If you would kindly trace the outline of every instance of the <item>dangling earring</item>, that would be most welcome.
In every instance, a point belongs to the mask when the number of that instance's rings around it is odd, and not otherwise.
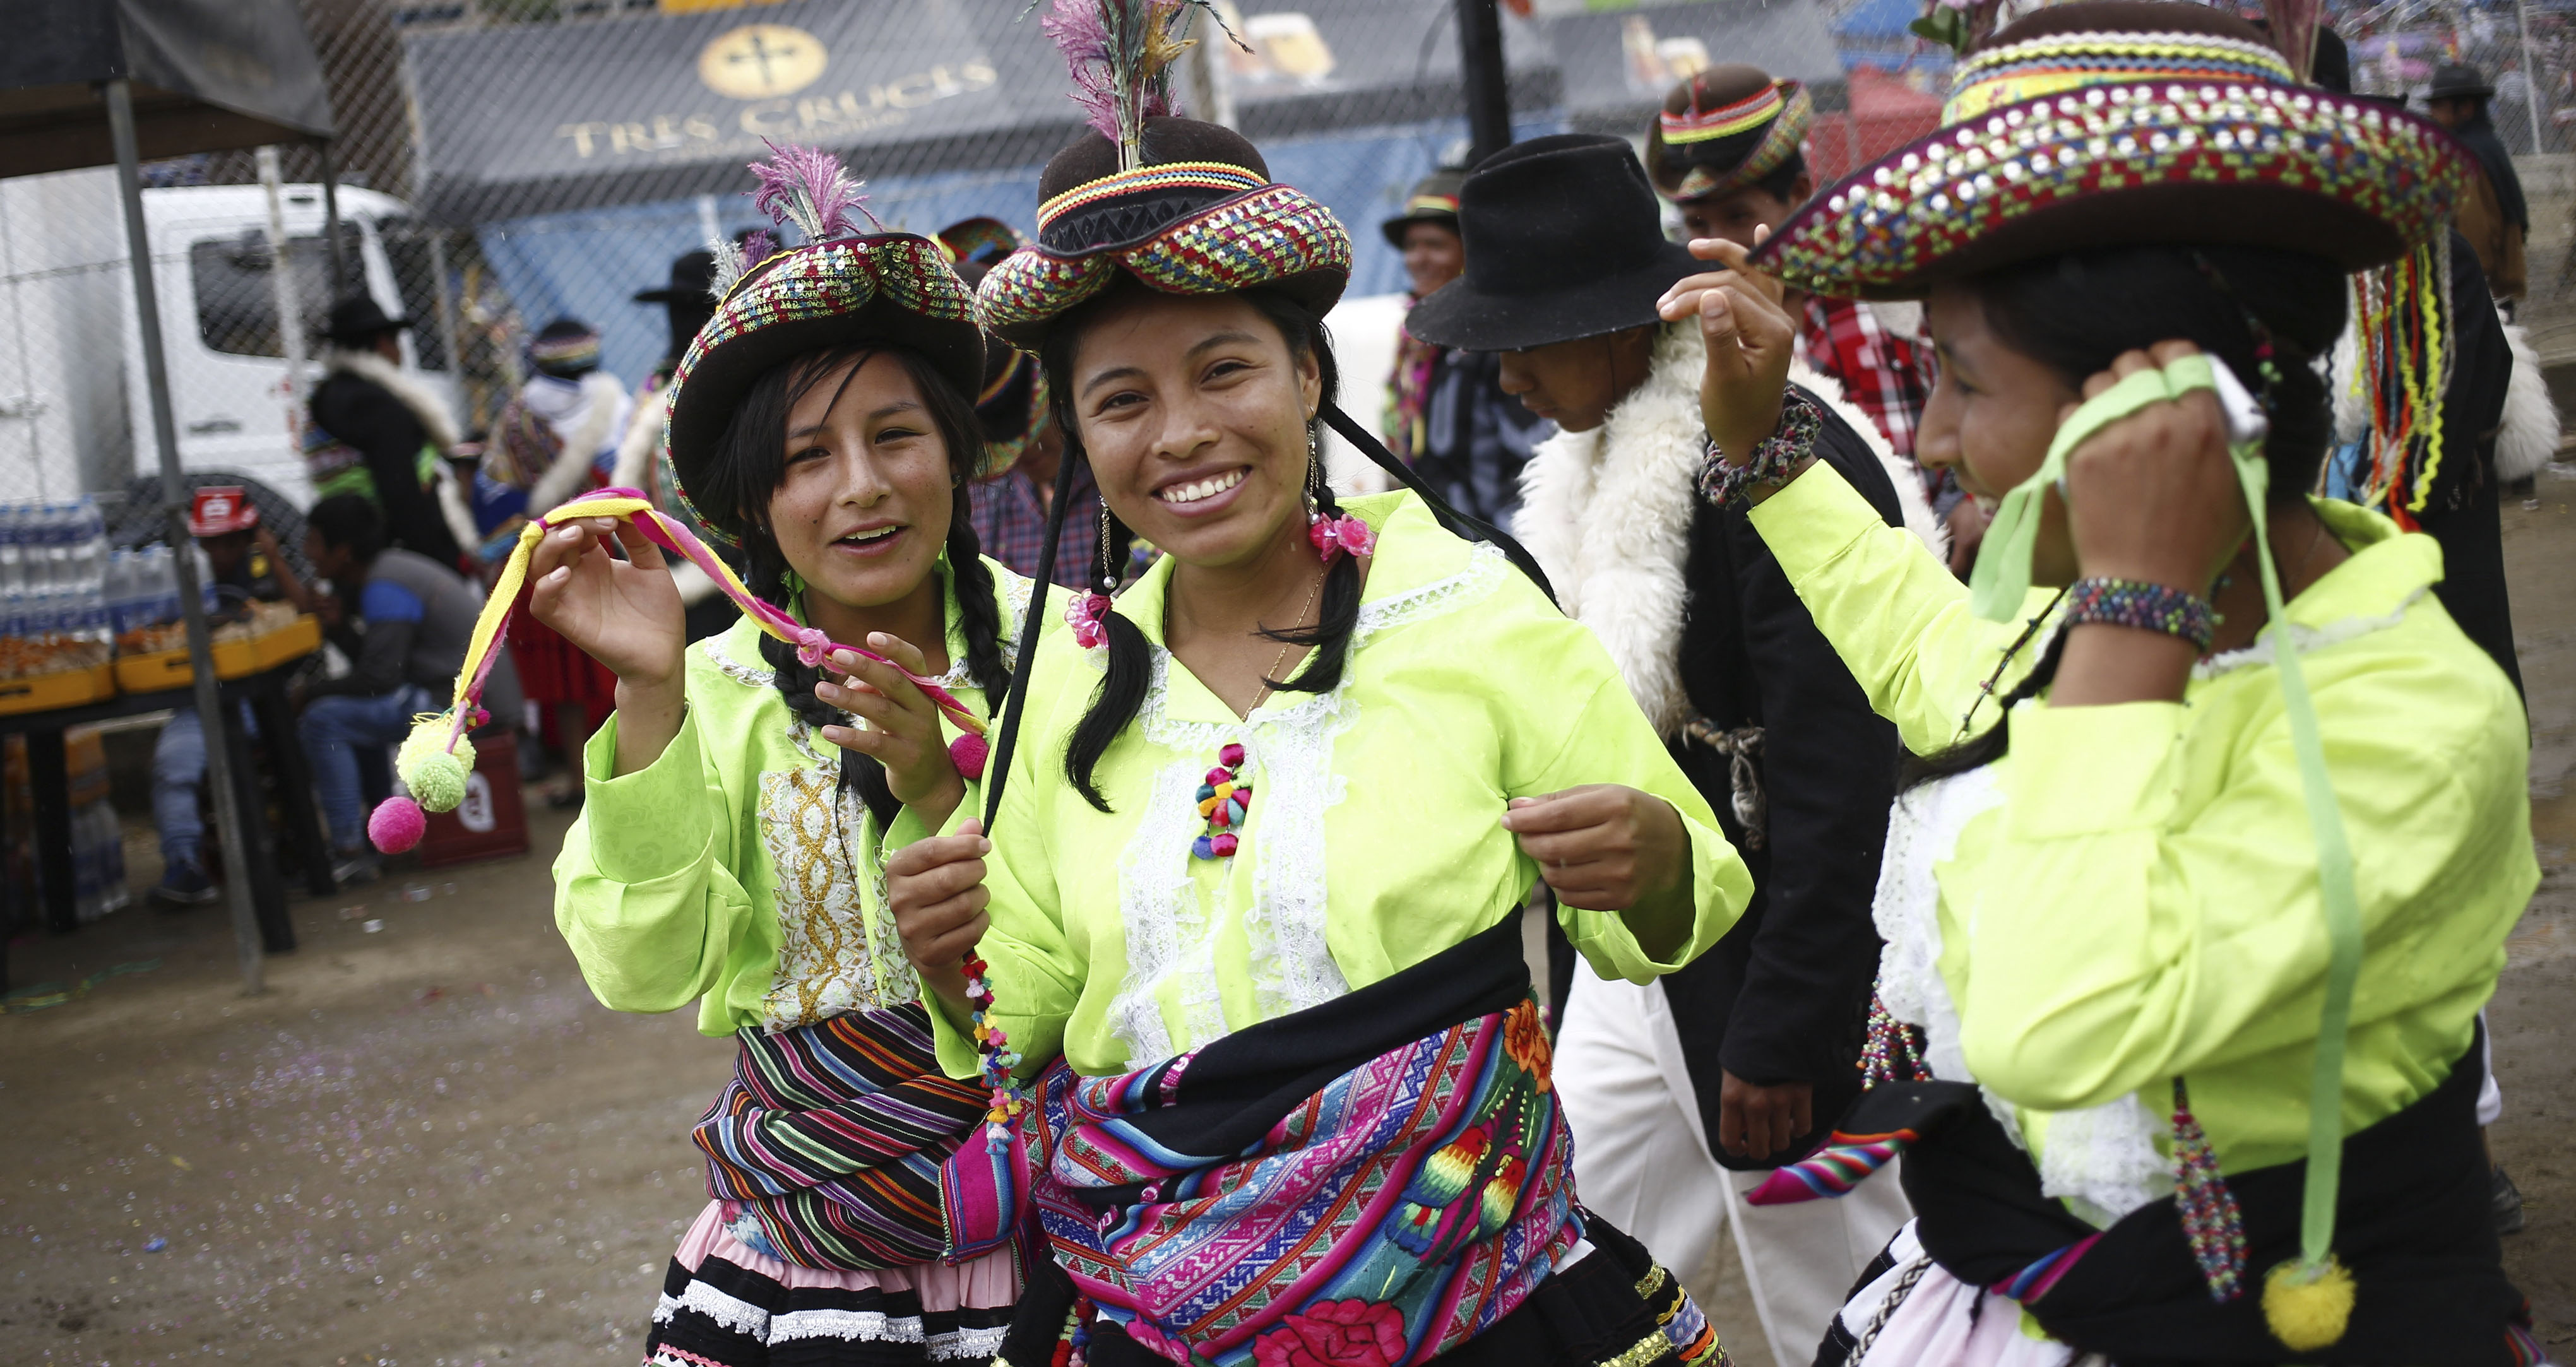
[[[1358,557],[1366,557],[1373,552],[1374,534],[1365,522],[1352,515],[1327,516],[1323,508],[1326,491],[1318,438],[1310,427],[1309,438],[1310,455],[1306,492],[1309,526],[1309,541],[1327,567],[1344,551]]]
[[[1117,587],[1118,581],[1112,557],[1111,520],[1104,501],[1100,509],[1092,592],[1070,594],[1063,614],[1079,648],[1089,650],[1105,644],[1107,640],[1105,621],[1113,608],[1109,592]]]

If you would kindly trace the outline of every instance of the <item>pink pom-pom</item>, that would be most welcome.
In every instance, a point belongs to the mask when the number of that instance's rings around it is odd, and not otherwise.
[[[395,796],[380,804],[371,815],[367,827],[370,840],[382,853],[395,854],[410,850],[420,842],[426,831],[426,816],[417,803],[408,796]]]
[[[989,756],[989,745],[981,735],[965,734],[950,742],[949,751],[954,766],[961,777],[971,781],[979,781],[983,775]]]

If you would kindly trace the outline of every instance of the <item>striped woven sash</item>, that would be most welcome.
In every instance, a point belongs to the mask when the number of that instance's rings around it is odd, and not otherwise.
[[[692,1139],[707,1154],[710,1194],[739,1205],[728,1224],[752,1220],[776,1257],[799,1266],[840,1270],[880,1270],[935,1262],[948,1251],[940,1197],[940,1166],[981,1118],[984,1102],[978,1087],[948,1079],[938,1069],[924,1006],[919,1003],[835,1017],[818,1024],[774,1034],[755,1027],[741,1030],[736,1076],[695,1128]]]

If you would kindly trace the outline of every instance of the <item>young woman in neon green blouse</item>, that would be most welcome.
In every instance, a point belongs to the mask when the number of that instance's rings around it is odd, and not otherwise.
[[[1005,1358],[1038,1361],[1070,1315],[1090,1363],[1316,1361],[1314,1343],[1343,1343],[1375,1365],[1455,1353],[1470,1364],[1697,1361],[1716,1351],[1705,1322],[1633,1242],[1578,1212],[1516,926],[1525,898],[1543,880],[1572,941],[1602,974],[1642,982],[1687,962],[1725,933],[1751,894],[1748,873],[1589,631],[1564,617],[1494,535],[1407,491],[1341,503],[1324,482],[1317,439],[1333,403],[1336,368],[1320,319],[1348,275],[1347,237],[1326,209],[1267,179],[1256,151],[1230,131],[1180,119],[1147,119],[1141,168],[1120,172],[1116,143],[1096,135],[1061,153],[1044,178],[1041,244],[997,265],[978,290],[988,325],[1043,357],[1073,459],[1088,460],[1109,513],[1105,552],[1132,531],[1164,554],[1112,604],[1121,560],[1104,557],[1073,626],[1039,644],[991,841],[969,819],[888,856],[889,897],[917,970],[938,996],[941,1055],[953,1076],[975,1071],[977,1040],[1017,1056],[1037,1095],[1015,1122],[1030,1168],[998,1185],[1040,1211],[1070,1287],[1025,1298]],[[1130,210],[1159,215],[1176,258],[1232,263],[1177,282],[1115,256]],[[1461,1099],[1436,1135],[1380,1140],[1422,1095]],[[1109,278],[1077,289],[1059,264],[1091,228],[1110,235],[1084,266]],[[1448,988],[1491,977],[1494,992],[1417,1020]],[[1096,1108],[1115,1089],[1148,1096],[1133,1124]],[[956,966],[972,949],[991,999],[970,1001]],[[1104,1210],[1072,1225],[1069,1202]],[[1217,1262],[1178,1249],[1236,1249]]]
[[[1891,1076],[1844,1120],[1845,1168],[1805,1167],[1801,1185],[1828,1193],[1898,1148],[1916,1212],[1843,1312],[1818,1362],[2088,1363],[2114,1361],[2506,1362],[2517,1301],[2498,1266],[2474,1119],[2478,1019],[2537,874],[2528,832],[2525,719],[2515,690],[2427,591],[2441,574],[2439,547],[2363,509],[2307,498],[2332,426],[2313,362],[2343,326],[2347,270],[2439,243],[2456,169],[2438,136],[2403,118],[2292,86],[2282,57],[2233,15],[2178,4],[2072,3],[2010,25],[1963,68],[1937,152],[1863,171],[1757,249],[1694,244],[1725,269],[1678,285],[1665,316],[1700,318],[1710,354],[1702,404],[1715,451],[1703,487],[1753,504],[1749,518],[1877,708],[1930,763],[1898,804],[1877,900],[1884,1005],[1922,1050],[1916,1077],[1898,1031],[1878,1032]],[[1971,590],[1779,433],[1790,331],[1774,271],[1810,289],[1925,293],[1942,365],[1917,452],[2001,511]],[[2025,218],[1970,252],[1956,222],[2036,164],[2096,190],[2035,181]],[[2341,857],[2329,821],[2347,846],[2360,948],[2346,1026],[2331,999]],[[2261,158],[2259,186],[2170,156],[2203,140]],[[2269,579],[2297,653],[2293,677],[2270,626]],[[2357,164],[2328,175],[2303,159],[2309,146],[2337,146]],[[2321,1084],[2340,1112],[2312,1132],[2310,1099]],[[1844,231],[1898,236],[1866,253],[1843,245]],[[2301,761],[2311,724],[2324,764]]]

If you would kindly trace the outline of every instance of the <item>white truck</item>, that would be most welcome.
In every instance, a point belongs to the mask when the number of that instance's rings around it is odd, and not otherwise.
[[[154,188],[143,194],[182,466],[249,474],[304,507],[312,498],[299,448],[301,397],[320,373],[321,327],[333,298],[321,186],[291,183],[280,188],[287,280],[276,279],[267,190],[260,185]],[[150,410],[115,172],[97,168],[0,180],[0,501],[54,499],[117,488],[132,475],[154,470]],[[404,366],[453,399],[453,370],[435,322],[428,240],[403,202],[379,192],[344,186],[338,193],[346,267],[388,313],[420,321],[404,340]],[[303,321],[306,372],[292,386],[279,321],[282,292]]]

